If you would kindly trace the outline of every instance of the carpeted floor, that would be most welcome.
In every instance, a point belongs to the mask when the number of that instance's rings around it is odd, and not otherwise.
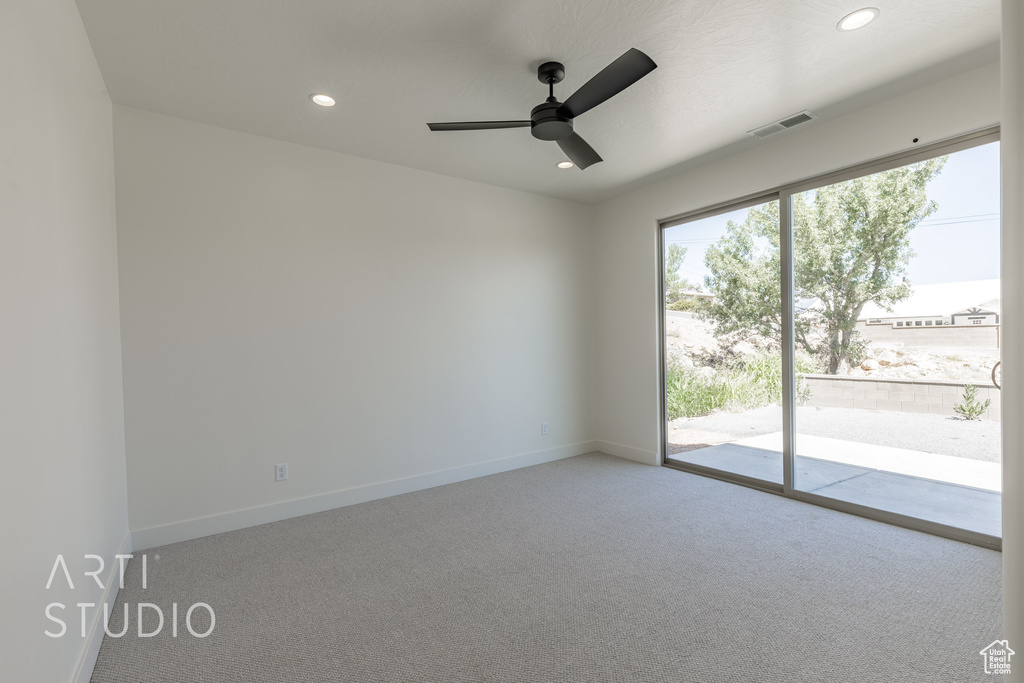
[[[132,560],[109,628],[120,631],[125,600],[131,608],[129,635],[104,640],[92,683],[155,681],[264,682],[523,681],[778,682],[986,681],[979,650],[1001,636],[1000,553],[878,523],[705,478],[593,454],[147,551],[148,589],[141,588],[141,561]],[[198,640],[184,629],[184,611],[198,600],[211,604],[217,616],[211,636]],[[169,621],[155,638],[137,638],[136,603],[159,604]],[[170,615],[172,602],[179,603],[178,638],[171,637]],[[198,632],[209,624],[198,609],[191,622]],[[153,617],[142,624],[147,631],[157,626]]]

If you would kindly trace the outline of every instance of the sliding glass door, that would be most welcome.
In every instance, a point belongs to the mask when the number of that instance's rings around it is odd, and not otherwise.
[[[662,224],[665,461],[668,465],[778,492],[795,498],[995,547],[1000,539],[1000,411],[999,148],[996,132],[977,135],[781,189],[774,194],[710,209]]]
[[[779,201],[761,199],[732,205],[663,230],[665,409],[666,458],[710,474],[723,473],[780,487],[783,483],[782,420],[782,387]]]
[[[998,369],[1000,354],[999,143],[993,142],[967,149],[792,194],[794,338],[797,355],[812,359],[813,372],[800,375],[795,413],[796,489],[816,496],[1000,537],[1000,447]]]

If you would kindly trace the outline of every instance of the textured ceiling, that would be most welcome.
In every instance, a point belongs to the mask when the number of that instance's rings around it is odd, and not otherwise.
[[[999,31],[999,0],[343,0],[78,0],[78,5],[112,99],[118,103],[209,124],[488,183],[590,203],[598,202],[713,150],[735,144],[763,144],[744,136],[746,131],[804,109],[826,113],[862,94],[925,71],[933,80],[962,66],[969,55],[993,54]],[[533,139],[527,129],[433,133],[424,125],[427,121],[522,119],[547,96],[534,71],[540,62],[563,61],[568,75],[555,91],[560,101],[630,46],[648,53],[660,67],[633,87],[576,120],[576,129],[606,160],[584,171],[556,169],[563,157],[556,144]],[[862,30],[840,34],[834,24],[863,1],[882,9],[878,20]],[[329,110],[315,106],[306,97],[313,92],[331,93],[339,104]]]

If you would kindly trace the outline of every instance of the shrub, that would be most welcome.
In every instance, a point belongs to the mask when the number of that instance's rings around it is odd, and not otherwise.
[[[764,353],[754,356],[743,356],[722,362],[713,367],[713,375],[703,368],[687,368],[677,363],[670,363],[666,370],[666,411],[669,420],[681,417],[699,417],[721,410],[746,410],[764,406],[781,404],[782,393],[781,357],[776,353]],[[798,370],[802,371],[798,362]]]
[[[669,421],[680,417],[694,417],[708,414],[722,408],[726,404],[728,397],[728,386],[716,376],[706,377],[699,374],[692,368],[686,368],[676,363],[669,363],[666,373],[666,410]]]
[[[683,298],[668,304],[666,307],[667,310],[676,311],[696,311],[699,307],[700,303],[699,300],[692,298]]]
[[[870,345],[864,340],[860,334],[855,332],[847,348],[847,357],[850,367],[854,367],[858,366],[866,360],[870,351]]]
[[[969,384],[965,386],[963,401],[954,405],[954,411],[965,420],[977,420],[987,410],[991,403],[991,399],[986,399],[983,403],[977,400],[977,387],[973,385]]]

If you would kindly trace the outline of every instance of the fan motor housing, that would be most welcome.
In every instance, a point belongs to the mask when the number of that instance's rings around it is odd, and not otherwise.
[[[555,141],[567,138],[573,134],[573,124],[571,118],[558,115],[557,110],[561,106],[560,102],[550,100],[533,108],[531,112],[531,134],[538,139],[548,141]]]

